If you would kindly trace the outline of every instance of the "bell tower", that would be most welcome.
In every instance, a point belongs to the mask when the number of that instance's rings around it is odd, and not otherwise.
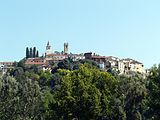
[[[64,54],[68,54],[68,43],[64,43]]]
[[[51,46],[49,42],[49,40],[46,47],[46,54],[52,54],[53,52],[51,48]]]

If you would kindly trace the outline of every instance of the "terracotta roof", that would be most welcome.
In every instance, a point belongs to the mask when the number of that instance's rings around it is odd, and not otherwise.
[[[0,64],[7,65],[13,65],[15,63],[13,62],[0,62]]]
[[[138,63],[136,64],[144,64],[140,62],[132,59],[131,58],[127,58],[122,60],[130,61],[130,63],[134,64]]]
[[[131,62],[131,64],[144,64],[140,62],[134,60],[134,61]]]
[[[35,58],[27,58],[27,60],[42,60],[44,58],[37,57]]]
[[[31,65],[44,65],[46,63],[42,62],[27,62],[24,64]]]
[[[45,56],[66,56],[68,55],[60,54],[48,54]]]
[[[92,56],[92,58],[104,59],[107,57],[104,56]]]

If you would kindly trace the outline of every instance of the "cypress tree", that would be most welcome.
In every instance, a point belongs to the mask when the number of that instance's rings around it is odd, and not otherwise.
[[[33,50],[33,58],[37,57],[36,56],[36,47],[34,47]]]
[[[29,58],[30,57],[29,48],[27,46],[26,51],[26,58]]]
[[[32,48],[30,48],[30,58],[34,57],[33,56]]]
[[[39,57],[39,53],[37,49],[36,56],[37,57]]]

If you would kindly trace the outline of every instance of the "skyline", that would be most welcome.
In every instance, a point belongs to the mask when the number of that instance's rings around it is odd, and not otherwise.
[[[152,1],[146,0],[137,1],[139,0],[132,1],[122,0],[121,1],[115,0],[111,1],[101,0],[84,0],[78,1],[70,0],[66,1],[64,0],[58,1],[50,0],[42,1],[44,0],[24,1],[17,0],[13,1],[0,1],[0,39],[1,43],[0,52],[0,61],[17,61],[25,57],[25,51],[26,47],[37,47],[40,53],[40,55],[45,52],[45,46],[49,40],[54,50],[58,51],[62,51],[64,42],[69,42],[69,51],[73,53],[95,52],[101,55],[110,56],[114,56],[122,58],[132,58],[141,62],[145,65],[145,68],[150,68],[154,64],[160,63],[160,56],[158,56],[158,51],[160,51],[160,46],[159,48],[160,40],[159,42],[160,36],[160,17],[158,14],[160,10],[159,5],[160,1],[156,0]]]

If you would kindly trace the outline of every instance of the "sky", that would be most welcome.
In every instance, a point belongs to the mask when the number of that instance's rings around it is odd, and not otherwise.
[[[25,57],[25,51],[26,47],[32,47],[36,46],[41,55],[45,52],[45,46],[49,40],[51,44],[54,51],[62,51],[64,42],[69,42],[69,51],[73,53],[95,52],[98,54],[108,56],[116,56],[122,58],[132,58],[144,63],[145,68],[149,68],[154,64],[160,63],[160,55],[158,54],[160,51],[160,0],[0,0],[0,61],[17,61]]]

